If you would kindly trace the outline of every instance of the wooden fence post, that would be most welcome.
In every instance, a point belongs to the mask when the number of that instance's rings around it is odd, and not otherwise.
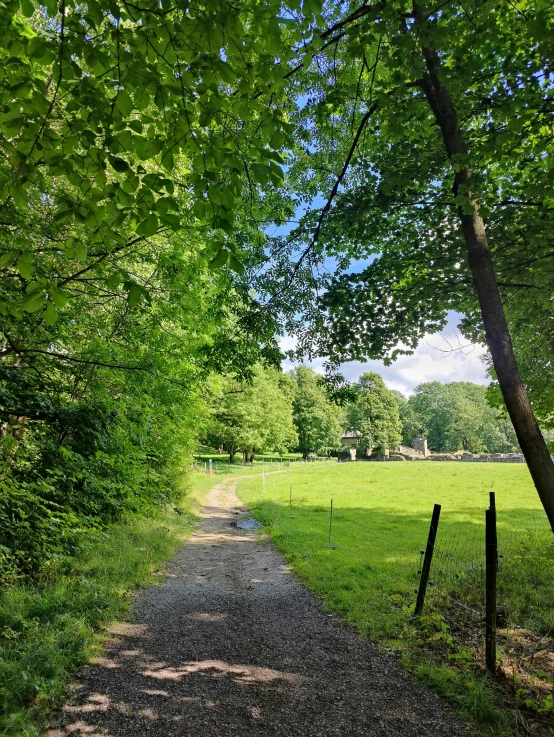
[[[496,671],[496,617],[497,595],[497,572],[498,566],[497,547],[496,511],[493,507],[486,511],[486,606],[485,629],[485,657],[487,670],[494,675]]]
[[[419,589],[414,614],[419,617],[423,609],[426,592],[428,583],[436,536],[440,515],[441,505],[435,503],[430,526],[421,575]]]

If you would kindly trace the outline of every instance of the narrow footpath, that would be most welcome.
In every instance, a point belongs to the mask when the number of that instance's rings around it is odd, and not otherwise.
[[[469,730],[447,711],[442,701],[410,681],[393,657],[379,653],[375,646],[360,639],[355,632],[324,612],[321,606],[293,576],[278,550],[255,533],[233,527],[241,504],[235,493],[236,480],[226,480],[208,493],[197,530],[172,561],[163,585],[143,590],[137,597],[133,621],[112,626],[114,638],[102,657],[84,669],[68,703],[52,724],[47,737],[79,736],[96,737],[260,737],[268,735],[283,737],[467,737]]]

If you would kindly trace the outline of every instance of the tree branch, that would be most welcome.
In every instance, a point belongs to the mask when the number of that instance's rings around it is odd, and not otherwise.
[[[47,351],[39,349],[16,349],[15,351],[18,355],[25,353],[35,353],[60,359],[69,362],[94,366],[104,367],[121,370],[138,371],[147,373],[170,383],[175,384],[184,388],[188,388],[187,385],[174,379],[159,375],[157,372],[142,366],[134,366],[122,364],[113,364],[104,362],[81,359],[51,351]]]

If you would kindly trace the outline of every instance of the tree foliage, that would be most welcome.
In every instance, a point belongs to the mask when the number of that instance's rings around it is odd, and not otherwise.
[[[274,272],[262,274],[262,283],[270,292],[273,279],[298,282],[294,300],[281,292],[280,307],[289,317],[288,331],[299,329],[298,354],[331,356],[335,362],[379,358],[390,361],[402,353],[411,352],[424,335],[442,328],[449,308],[465,313],[464,334],[476,334],[487,343],[498,384],[547,515],[554,530],[554,471],[514,355],[507,318],[513,330],[518,322],[518,310],[510,311],[510,303],[540,300],[546,307],[552,291],[552,225],[553,211],[552,105],[554,89],[551,67],[554,20],[547,0],[507,6],[501,2],[446,3],[436,7],[402,0],[384,3],[330,3],[324,7],[327,25],[313,51],[315,59],[294,81],[295,108],[301,139],[289,168],[290,199],[301,203],[298,227],[274,240]],[[328,271],[329,257],[338,268]]]
[[[3,491],[0,537],[6,570],[21,570],[33,573],[78,542],[84,529],[98,527],[132,512],[169,502],[179,494],[183,481],[183,465],[194,446],[197,425],[203,414],[200,389],[202,378],[213,367],[211,348],[231,327],[222,308],[222,294],[230,291],[224,274],[217,280],[198,278],[191,284],[190,273],[200,275],[196,257],[177,240],[158,241],[155,261],[153,244],[144,244],[139,257],[125,263],[150,284],[150,304],[130,304],[124,291],[91,278],[80,283],[55,324],[47,325],[30,312],[20,318],[7,314],[1,327],[0,402],[0,481]]]
[[[256,452],[273,451],[284,453],[296,445],[297,437],[293,421],[293,390],[292,381],[277,370],[256,365],[251,381],[241,381],[231,377],[213,378],[218,386],[213,388],[215,394],[211,409],[211,417],[207,429],[208,436],[215,448],[221,446],[229,453],[229,460],[233,464],[236,452],[241,452],[248,461],[252,460]]]
[[[24,311],[43,311],[46,322],[52,322],[67,298],[63,288],[82,273],[94,274],[100,265],[107,280],[120,274],[113,255],[159,233],[201,231],[207,255],[215,269],[227,266],[240,273],[241,213],[255,215],[255,185],[280,185],[282,176],[280,149],[291,140],[292,127],[278,104],[285,75],[274,62],[277,54],[285,66],[312,27],[317,3],[304,2],[304,9],[280,14],[280,3],[251,1],[238,7],[212,2],[193,6],[183,2],[112,3],[107,0],[61,1],[8,0],[3,6],[0,22],[0,88],[2,92],[0,187],[4,230],[0,265],[26,288],[10,295],[1,308],[19,316]],[[37,229],[30,220],[39,201],[43,211],[38,231],[43,231],[45,218],[59,227],[48,248],[37,242]],[[123,282],[132,302],[145,295],[128,272]],[[36,259],[54,253],[56,258],[46,271],[35,278]],[[83,243],[82,230],[87,230],[89,243]],[[257,226],[243,222],[245,229]]]
[[[305,458],[311,453],[325,454],[333,450],[340,449],[344,414],[343,409],[330,400],[320,378],[313,370],[305,366],[301,365],[292,370],[289,374],[294,384],[294,421],[298,435],[298,447]]]
[[[505,412],[491,406],[486,399],[487,391],[486,387],[468,382],[453,382],[446,384],[434,381],[418,385],[413,395],[399,402],[400,415],[403,419],[403,441],[411,447],[414,437],[427,437],[429,449],[435,452],[454,452],[462,450],[474,453],[483,452],[518,452],[519,448],[512,426]]]
[[[393,395],[387,388],[381,376],[373,372],[362,374],[353,386],[355,393],[355,401],[347,406],[347,421],[348,429],[361,433],[359,448],[368,455],[373,450],[382,454],[385,449],[395,449],[400,442],[402,425],[400,421],[398,404]]]
[[[247,379],[258,361],[279,362],[272,314],[261,313],[242,273],[258,256],[268,201],[263,191],[282,184],[280,149],[291,142],[292,127],[280,102],[285,78],[274,58],[287,65],[310,34],[319,6],[310,0],[284,13],[278,3],[253,1],[245,4],[141,2],[7,0],[0,15],[0,211],[0,318],[0,432],[2,503],[0,514],[0,576],[4,570],[34,572],[77,542],[83,529],[103,525],[130,512],[169,501],[177,492],[203,414],[202,395],[207,376],[224,370]]]

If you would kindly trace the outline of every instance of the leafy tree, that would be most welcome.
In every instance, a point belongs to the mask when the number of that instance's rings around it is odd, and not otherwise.
[[[468,382],[455,382],[444,384],[437,382],[430,382],[419,385],[407,402],[419,425],[421,435],[428,438],[429,448],[436,452],[454,452],[461,449],[471,452],[511,452],[519,450],[513,429],[506,415],[488,404],[486,400],[487,388]]]
[[[1,466],[0,551],[16,567],[31,572],[77,543],[79,531],[174,498],[182,484],[183,460],[190,456],[198,426],[203,420],[202,389],[209,374],[226,370],[238,378],[252,376],[252,365],[261,360],[279,363],[274,317],[267,310],[262,316],[242,272],[260,255],[265,211],[283,177],[280,149],[292,145],[292,129],[281,104],[285,79],[274,58],[287,65],[312,32],[318,6],[308,1],[287,16],[277,2],[189,7],[151,0],[135,3],[7,0],[0,15],[0,87],[2,94],[0,125],[0,274],[0,444]],[[280,443],[276,426],[267,442]]]
[[[554,429],[554,383],[553,379],[554,353],[554,312],[551,296],[554,284],[549,282],[551,274],[545,274],[542,280],[543,286],[518,290],[517,297],[507,302],[507,310],[510,320],[513,344],[535,414],[544,430]],[[492,364],[489,359],[488,369],[493,381],[487,395],[490,402],[496,407],[501,407],[503,403],[502,396]],[[536,284],[538,280],[534,274],[521,275],[530,284]]]
[[[349,429],[361,432],[360,447],[367,455],[374,449],[381,453],[386,449],[390,448],[395,449],[399,444],[401,437],[401,425],[397,401],[391,392],[387,388],[381,376],[373,372],[361,374],[358,381],[353,385],[356,395],[356,400],[347,407],[347,421]]]
[[[20,317],[7,310],[0,327],[0,483],[3,489],[0,516],[0,544],[4,549],[0,567],[34,573],[54,556],[70,552],[78,543],[82,531],[120,518],[133,511],[145,511],[176,498],[182,491],[187,459],[194,449],[199,424],[203,421],[202,387],[208,375],[225,367],[247,376],[256,360],[275,357],[276,349],[271,322],[257,321],[255,334],[250,319],[253,302],[228,270],[212,273],[200,248],[202,240],[169,233],[138,241],[133,248],[113,251],[95,270],[85,271],[63,287],[64,299],[52,291],[60,305],[56,321],[42,319],[46,312],[24,310]],[[49,218],[39,199],[29,215],[36,247],[35,279],[40,280],[49,269],[63,269],[64,258],[56,245],[62,238],[61,226]],[[0,282],[0,300],[10,303],[14,294],[26,295],[25,282],[9,275]],[[85,247],[95,246],[84,226],[80,238]],[[126,274],[132,274],[133,288],[125,287]],[[135,300],[135,288],[149,295]]]
[[[293,388],[290,380],[278,370],[257,365],[252,380],[248,382],[229,378],[215,380],[219,385],[211,412],[211,419],[208,425],[208,435],[216,445],[223,445],[229,453],[229,462],[234,463],[236,452],[242,452],[247,460],[252,460],[255,453],[272,450],[286,452],[297,443],[297,437],[292,418]]]
[[[294,421],[298,435],[298,446],[305,459],[312,452],[323,454],[341,448],[341,439],[343,428],[343,410],[329,399],[318,375],[311,369],[305,366],[298,366],[289,373],[294,385]]]
[[[63,300],[64,286],[74,280],[76,272],[90,275],[122,249],[128,249],[160,232],[203,231],[205,245],[214,268],[228,267],[240,272],[240,236],[235,226],[242,210],[253,214],[255,185],[278,186],[282,180],[280,147],[291,142],[292,129],[279,104],[285,78],[275,59],[276,55],[285,66],[312,31],[318,4],[307,2],[291,16],[282,15],[280,2],[246,2],[239,7],[210,3],[199,7],[146,0],[140,4],[103,1],[7,0],[0,16],[0,88],[2,92],[0,186],[3,238],[0,266],[31,288],[9,299],[4,308],[18,315],[27,310],[41,310],[51,322]],[[49,211],[49,216],[64,229],[57,254],[58,267],[34,280],[35,261],[42,252],[28,228],[29,211],[39,199]],[[129,274],[123,281],[132,300],[144,296]],[[86,248],[80,235],[84,225],[90,234],[90,248]],[[240,201],[244,190],[250,191],[245,209]]]
[[[402,438],[401,442],[406,446],[411,447],[415,438],[425,436],[426,434],[420,418],[417,415],[414,410],[413,405],[405,396],[402,392],[395,390],[390,390],[397,403],[400,421],[402,428]]]
[[[536,289],[549,293],[552,269],[552,196],[551,103],[554,83],[550,72],[553,19],[547,0],[511,7],[499,2],[484,3],[472,1],[462,7],[454,2],[436,7],[404,2],[325,5],[326,26],[307,51],[317,59],[296,74],[293,90],[302,139],[289,168],[291,198],[301,193],[303,210],[296,231],[276,238],[274,273],[262,275],[261,282],[270,291],[272,279],[299,284],[293,295],[281,296],[281,309],[290,316],[288,332],[308,317],[313,330],[300,329],[299,352],[331,356],[337,361],[394,356],[413,349],[424,333],[442,328],[448,308],[458,307],[485,338],[500,390],[549,521],[554,529],[554,468],[535,418],[516,361],[503,305],[523,290],[531,303]],[[333,277],[320,268],[328,255],[339,265]]]

